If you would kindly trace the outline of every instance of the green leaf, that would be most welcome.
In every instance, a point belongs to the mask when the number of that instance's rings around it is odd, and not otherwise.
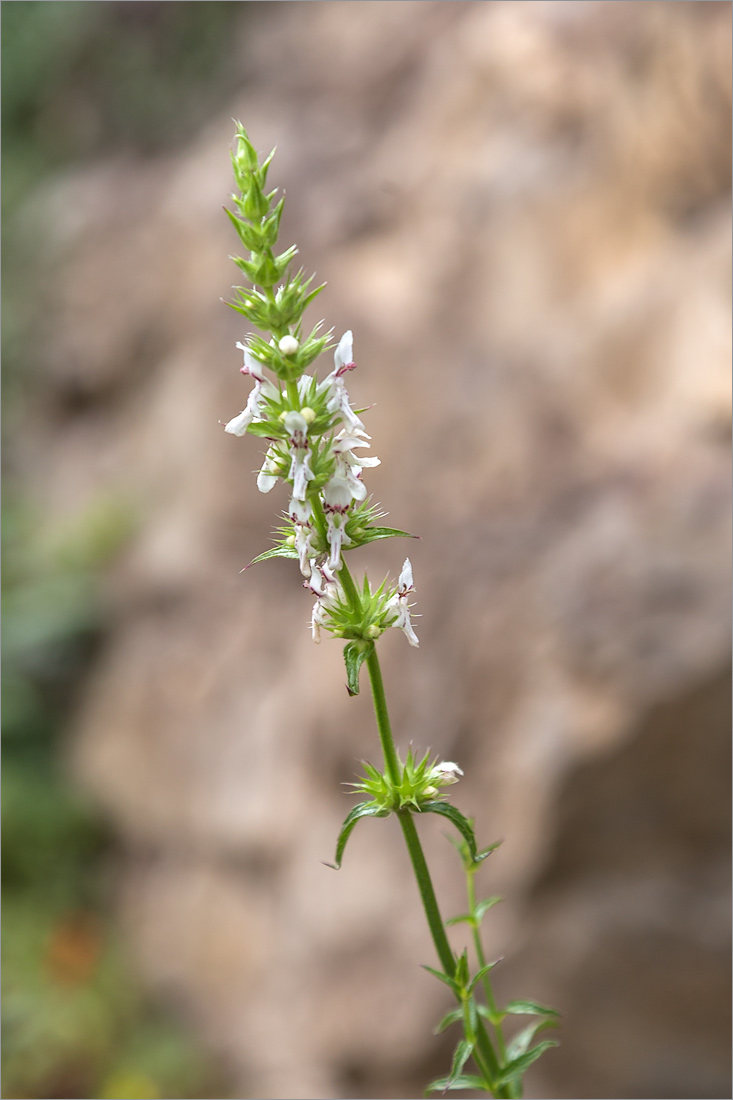
[[[461,923],[467,923],[473,926],[474,922],[474,917],[470,914],[463,914],[458,916],[450,918],[444,921],[445,926],[452,926]]]
[[[455,1091],[472,1089],[475,1090],[481,1090],[491,1094],[492,1090],[491,1085],[482,1078],[475,1076],[462,1074],[452,1079],[448,1077],[439,1078],[430,1083],[425,1090],[426,1094],[433,1091]]]
[[[457,1045],[453,1058],[449,1080],[454,1081],[459,1077],[464,1065],[470,1056],[474,1048],[474,1043],[466,1039],[461,1039]]]
[[[324,864],[338,871],[341,865],[343,855],[346,844],[356,824],[362,817],[371,816],[385,817],[389,814],[378,805],[371,801],[357,804],[349,813],[343,823],[337,842],[335,860],[334,864]]]
[[[398,529],[386,527],[365,527],[359,529],[353,536],[355,539],[355,545],[362,545],[372,541],[394,537],[418,538],[420,537]]]
[[[432,800],[421,803],[420,812],[437,813],[449,819],[461,833],[468,846],[470,856],[474,863],[478,863],[489,855],[492,849],[488,849],[482,852],[477,852],[476,842],[473,829],[467,818],[455,807],[450,803],[440,800]]]
[[[298,557],[298,554],[294,547],[279,545],[255,557],[247,568],[258,563],[272,558],[279,557],[292,559]]]
[[[358,642],[349,642],[344,649],[344,657],[347,674],[347,689],[350,696],[356,696],[359,692],[359,669],[374,648],[373,643]]]
[[[455,992],[457,992],[457,986],[455,981],[443,972],[424,964],[423,963],[422,968],[432,974],[442,982],[450,987]]]
[[[550,1019],[544,1019],[531,1024],[520,1032],[512,1039],[507,1048],[507,1056],[513,1060],[524,1054],[528,1048],[534,1037],[539,1031],[556,1026],[555,1021]]]
[[[509,1083],[522,1075],[546,1050],[559,1045],[556,1040],[546,1040],[509,1062],[500,1072],[495,1081],[495,1085],[500,1087]]]
[[[504,900],[498,896],[494,896],[482,900],[478,902],[475,908],[475,916],[478,921],[481,921],[486,912],[496,904]]]
[[[524,999],[510,1001],[503,1011],[503,1014],[521,1015],[537,1015],[547,1017],[559,1018],[561,1014],[556,1009],[542,1005],[535,1001]]]
[[[462,1019],[463,1011],[459,1006],[446,1014],[434,1030],[434,1034],[440,1034],[454,1023]]]
[[[499,958],[481,968],[472,979],[470,984],[468,987],[468,993],[472,992],[478,982],[498,964],[503,959]]]

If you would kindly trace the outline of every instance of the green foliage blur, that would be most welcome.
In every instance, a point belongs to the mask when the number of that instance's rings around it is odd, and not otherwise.
[[[2,989],[3,995],[2,1095],[8,1097],[226,1097],[226,1081],[176,1020],[143,998],[110,916],[110,883],[115,854],[113,837],[96,812],[70,784],[64,770],[64,735],[69,716],[107,629],[99,578],[131,533],[133,519],[125,502],[105,498],[53,531],[25,489],[15,445],[43,382],[39,335],[47,324],[43,290],[54,273],[48,269],[42,193],[57,174],[116,151],[145,156],[187,140],[225,101],[240,82],[233,25],[242,23],[244,5],[226,2],[114,2],[17,0],[2,3],[2,211],[3,463],[2,883],[3,887]]]

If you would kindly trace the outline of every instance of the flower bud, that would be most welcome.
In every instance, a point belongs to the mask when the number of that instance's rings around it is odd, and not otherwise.
[[[437,764],[431,771],[430,776],[434,783],[441,785],[449,785],[458,782],[460,777],[464,774],[462,770],[456,763],[449,761],[445,761]]]
[[[282,354],[288,356],[294,355],[299,350],[299,343],[297,339],[291,335],[285,335],[280,340],[278,344],[279,349]]]

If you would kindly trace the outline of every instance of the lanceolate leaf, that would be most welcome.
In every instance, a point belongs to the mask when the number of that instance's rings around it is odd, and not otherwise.
[[[502,1086],[523,1075],[527,1068],[535,1061],[548,1049],[559,1045],[555,1040],[545,1040],[527,1052],[512,1060],[502,1069],[495,1082],[495,1086]]]
[[[477,851],[475,836],[472,826],[466,817],[455,807],[450,803],[440,800],[432,800],[421,803],[421,812],[437,813],[449,819],[461,833],[468,846],[471,857],[474,863],[480,862],[490,854],[491,848],[481,852]]]
[[[527,1050],[534,1037],[539,1031],[556,1026],[555,1021],[548,1019],[544,1019],[531,1024],[520,1032],[512,1039],[507,1048],[507,1055],[511,1061],[524,1054]]]
[[[478,902],[475,908],[475,915],[477,920],[481,921],[486,912],[496,904],[504,900],[498,896],[494,896],[482,900]]]
[[[463,923],[474,924],[474,917],[470,914],[463,914],[448,919],[443,922],[447,926],[451,926]]]
[[[461,1007],[458,1007],[447,1013],[434,1030],[434,1034],[440,1034],[450,1026],[462,1019],[463,1011]]]
[[[358,539],[358,544],[363,544],[380,539],[395,537],[420,538],[419,537],[398,529],[386,527],[367,527],[355,537]]]
[[[371,816],[388,816],[387,812],[373,802],[369,801],[358,804],[350,811],[343,823],[338,839],[336,849],[335,864],[325,864],[335,870],[340,870],[342,858],[346,844],[356,824],[362,817]]]
[[[462,1068],[470,1056],[474,1047],[474,1043],[464,1039],[459,1041],[454,1053],[449,1080],[454,1081],[460,1076]]]
[[[503,1011],[504,1014],[523,1015],[537,1015],[547,1017],[559,1018],[560,1014],[556,1009],[543,1005],[531,1000],[522,999],[509,1002]]]
[[[272,558],[279,557],[293,559],[297,559],[298,554],[294,547],[278,545],[263,553],[254,558],[250,564],[250,566]]]
[[[429,1084],[425,1093],[439,1091],[443,1092],[447,1091],[474,1090],[481,1090],[491,1094],[492,1090],[490,1084],[480,1077],[469,1075],[460,1075],[452,1079],[448,1077],[438,1078]]]
[[[472,979],[468,989],[470,993],[473,990],[478,982],[498,964],[502,959],[497,959],[492,962],[482,967]]]
[[[444,973],[427,965],[423,964],[422,968],[432,974],[442,982],[447,985],[458,994],[459,988],[457,984],[454,980]]]

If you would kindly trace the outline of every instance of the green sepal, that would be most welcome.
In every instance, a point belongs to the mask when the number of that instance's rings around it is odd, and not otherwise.
[[[347,689],[350,696],[356,696],[359,692],[359,670],[374,648],[373,642],[367,642],[360,640],[348,643],[344,649],[344,657],[347,674]]]
[[[448,1012],[434,1029],[434,1034],[440,1034],[453,1024],[461,1020],[463,1015],[463,1010],[459,1007]]]
[[[496,846],[478,852],[473,828],[467,818],[455,807],[450,803],[440,800],[432,800],[421,803],[419,812],[426,812],[437,813],[449,819],[456,827],[463,837],[468,847],[473,864],[479,863],[487,857]]]
[[[559,1046],[558,1042],[554,1040],[546,1040],[518,1057],[513,1059],[501,1070],[494,1083],[496,1087],[501,1087],[522,1076],[527,1069],[548,1049]]]
[[[225,206],[225,211],[234,226],[239,237],[243,245],[248,249],[255,252],[260,251],[266,243],[263,239],[263,234],[259,227],[253,226],[250,222],[240,218]]]
[[[343,823],[337,842],[335,858],[335,863],[331,864],[327,863],[325,865],[336,870],[340,869],[345,846],[356,824],[362,817],[371,816],[383,817],[388,816],[388,812],[372,801],[357,804],[350,812]]]
[[[438,1078],[429,1084],[425,1091],[425,1095],[431,1092],[438,1091],[455,1091],[472,1089],[475,1090],[481,1090],[490,1094],[493,1092],[490,1084],[480,1077],[472,1075],[464,1075],[462,1074],[452,1079],[449,1077]]]

